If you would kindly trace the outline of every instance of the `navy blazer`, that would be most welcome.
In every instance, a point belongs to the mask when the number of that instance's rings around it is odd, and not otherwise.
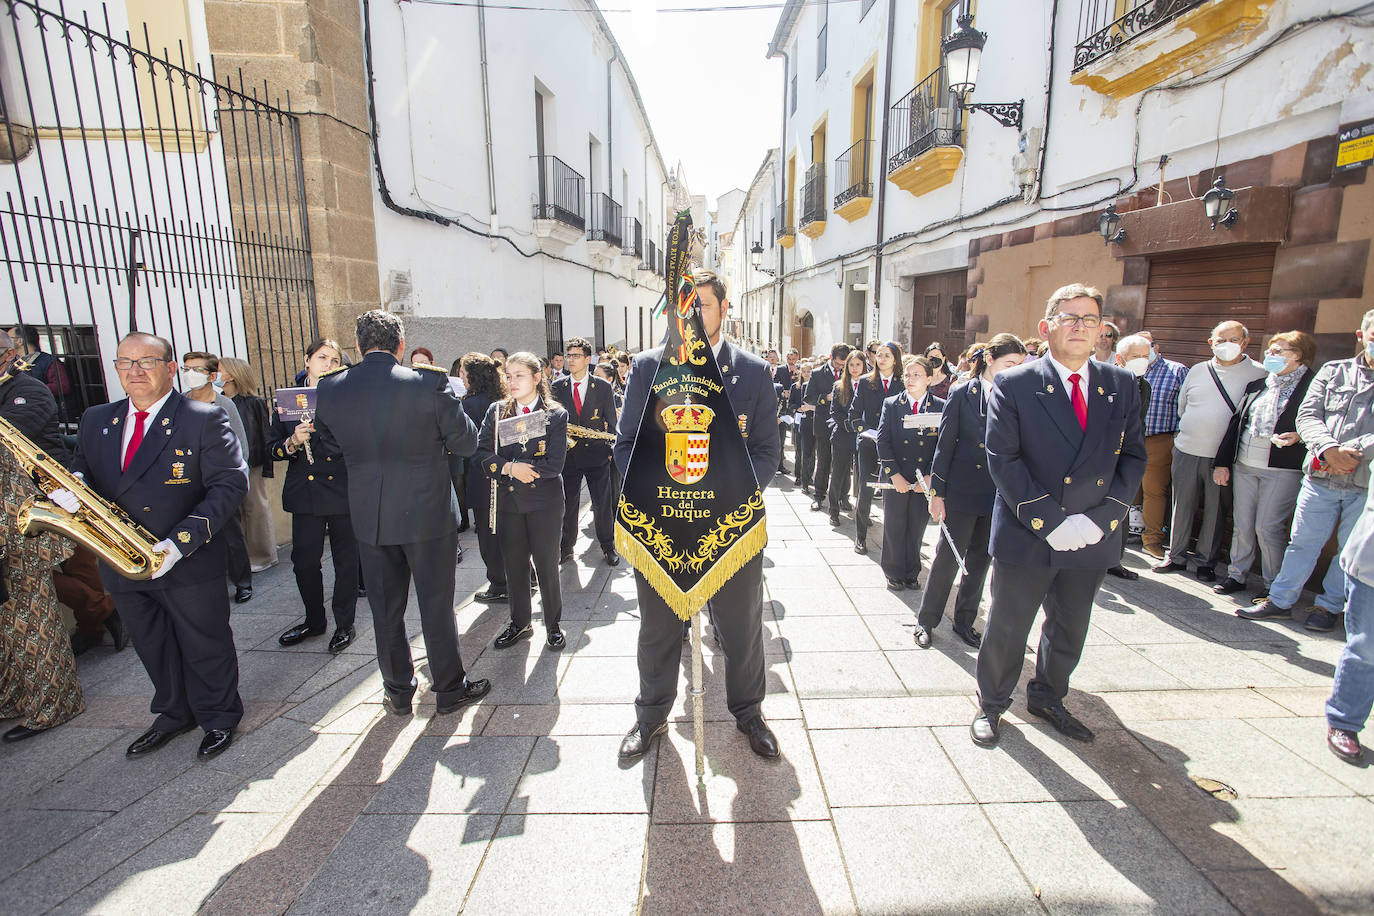
[[[565,422],[600,432],[614,433],[617,419],[614,389],[609,382],[589,371],[590,384],[580,414],[575,411],[571,376],[564,376],[552,384],[552,393],[568,415]],[[605,466],[612,461],[612,440],[571,437],[572,444],[567,453],[567,466],[579,469],[588,469]]]
[[[763,491],[776,473],[782,452],[777,420],[778,408],[776,393],[766,362],[759,357],[737,348],[727,338],[722,344],[718,358],[719,368],[734,419],[743,423],[742,431],[759,490]],[[625,405],[622,411],[614,447],[614,458],[622,476],[626,473],[648,394],[662,357],[663,347],[658,347],[641,353],[634,358],[625,393]]]
[[[932,470],[932,493],[945,499],[947,510],[989,517],[993,511],[996,489],[990,473],[985,441],[987,409],[984,393],[987,384],[981,377],[955,386],[950,392],[941,418]]]
[[[792,386],[794,379],[794,374],[791,368],[784,364],[780,364],[773,371],[773,379],[776,384],[780,384],[785,390]]]
[[[348,478],[344,456],[337,444],[318,435],[312,435],[310,442],[313,464],[308,460],[302,447],[293,453],[287,452],[286,443],[293,433],[298,421],[285,422],[277,415],[269,426],[267,447],[270,459],[289,463],[282,489],[282,506],[287,513],[317,516],[349,515]]]
[[[999,494],[993,510],[990,551],[997,560],[1017,565],[1063,568],[1107,569],[1120,561],[1122,522],[1143,478],[1146,460],[1137,381],[1127,370],[1090,360],[1086,364],[1087,429],[1081,428],[1063,385],[1048,357],[999,373],[989,398],[986,443],[990,470]],[[1104,532],[1103,539],[1079,551],[1052,551],[1045,539],[1070,515],[1083,513]]]
[[[1232,468],[1238,456],[1242,428],[1249,423],[1250,414],[1258,397],[1265,389],[1268,376],[1250,382],[1241,401],[1237,406],[1213,463],[1214,468]],[[1284,407],[1277,417],[1274,434],[1296,432],[1296,415],[1315,374],[1309,367],[1295,387]],[[1293,445],[1281,447],[1270,445],[1268,464],[1270,468],[1301,470],[1307,451],[1306,445],[1300,441]]]
[[[489,484],[491,477],[497,480],[497,514],[560,510],[565,506],[561,476],[568,452],[567,435],[568,413],[559,406],[547,407],[545,435],[524,442],[496,442],[496,425],[510,398],[490,404],[482,423],[474,463],[480,464]],[[531,483],[523,483],[500,472],[509,461],[519,461],[532,465],[539,476]],[[490,499],[489,493],[474,498]]]
[[[465,462],[463,474],[466,501],[470,507],[478,499],[489,501],[489,489],[490,479],[484,466],[474,458]],[[461,408],[479,432],[484,421],[486,413],[492,401],[488,395],[469,393],[461,399]],[[451,458],[451,464],[459,459]]]
[[[943,411],[945,402],[927,392],[921,403],[919,411],[913,411],[913,401],[903,386],[901,392],[883,401],[877,428],[877,451],[879,459],[879,481],[889,481],[893,473],[899,473],[915,487],[917,475],[929,475],[934,455],[938,430],[933,428],[907,429],[903,419],[915,412],[930,413]]]
[[[903,380],[895,374],[890,380],[888,389],[885,393],[880,383],[876,386],[871,380],[871,374],[866,374],[859,379],[849,406],[849,414],[850,426],[856,435],[866,430],[877,429],[887,400],[905,391]]]
[[[153,590],[222,581],[228,568],[225,540],[212,538],[239,507],[248,490],[248,471],[237,439],[222,407],[192,400],[173,390],[157,416],[147,418],[144,438],[127,471],[121,472],[123,435],[129,403],[127,399],[89,408],[81,418],[72,470],[82,472],[87,484],[158,538],[173,540],[183,557],[164,576],[150,580],[129,580],[101,564],[101,578],[111,593]]]
[[[828,361],[812,370],[806,385],[803,398],[804,403],[813,405],[816,409],[812,415],[813,429],[818,436],[825,435],[835,386],[843,367],[839,370],[833,370]]]
[[[841,402],[838,387],[835,394],[832,398],[828,421],[832,445],[837,445],[852,451],[856,447],[858,429],[853,423],[850,412],[850,408],[857,398],[855,393],[851,393],[849,404]]]

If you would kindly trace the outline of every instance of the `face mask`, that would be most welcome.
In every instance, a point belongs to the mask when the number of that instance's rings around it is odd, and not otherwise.
[[[1374,360],[1374,340],[1366,341],[1365,348],[1367,356],[1372,360]]]
[[[206,385],[208,381],[208,374],[200,370],[183,368],[180,373],[183,386],[186,390],[196,390]]]
[[[1241,353],[1241,348],[1239,344],[1232,342],[1223,342],[1213,347],[1213,352],[1217,359],[1223,362],[1229,362],[1236,359]]]
[[[226,383],[223,379],[216,378],[216,379],[212,381],[212,385],[217,393],[222,392]]]
[[[1155,363],[1159,358],[1157,347],[1152,344],[1148,360],[1151,365]]]
[[[1277,374],[1281,372],[1287,367],[1288,361],[1286,358],[1280,355],[1267,355],[1263,361],[1263,365],[1266,371],[1270,373]]]
[[[1144,375],[1148,368],[1150,361],[1149,357],[1139,357],[1125,362],[1124,368],[1138,377]]]

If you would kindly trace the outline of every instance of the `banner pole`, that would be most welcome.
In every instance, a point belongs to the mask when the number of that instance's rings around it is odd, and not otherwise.
[[[701,612],[692,615],[691,622],[692,671],[692,683],[689,689],[693,704],[694,740],[696,772],[699,782],[704,782],[704,757],[705,753],[704,716],[704,696],[702,648],[701,643]]]

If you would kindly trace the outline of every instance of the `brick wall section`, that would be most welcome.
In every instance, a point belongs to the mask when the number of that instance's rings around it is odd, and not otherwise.
[[[242,69],[245,85],[267,83],[269,93],[285,107],[288,93],[292,110],[300,115],[302,155],[319,327],[323,335],[337,338],[346,348],[353,345],[353,318],[380,303],[360,10],[356,0],[204,0],[210,47],[221,80]]]

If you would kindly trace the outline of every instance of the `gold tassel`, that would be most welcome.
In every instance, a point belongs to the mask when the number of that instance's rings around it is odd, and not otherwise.
[[[690,591],[683,592],[657,562],[647,548],[622,526],[617,523],[615,531],[615,545],[617,550],[644,578],[681,620],[687,621],[704,607],[706,602],[741,568],[763,550],[767,543],[766,518],[761,519],[744,534],[715,562]]]

